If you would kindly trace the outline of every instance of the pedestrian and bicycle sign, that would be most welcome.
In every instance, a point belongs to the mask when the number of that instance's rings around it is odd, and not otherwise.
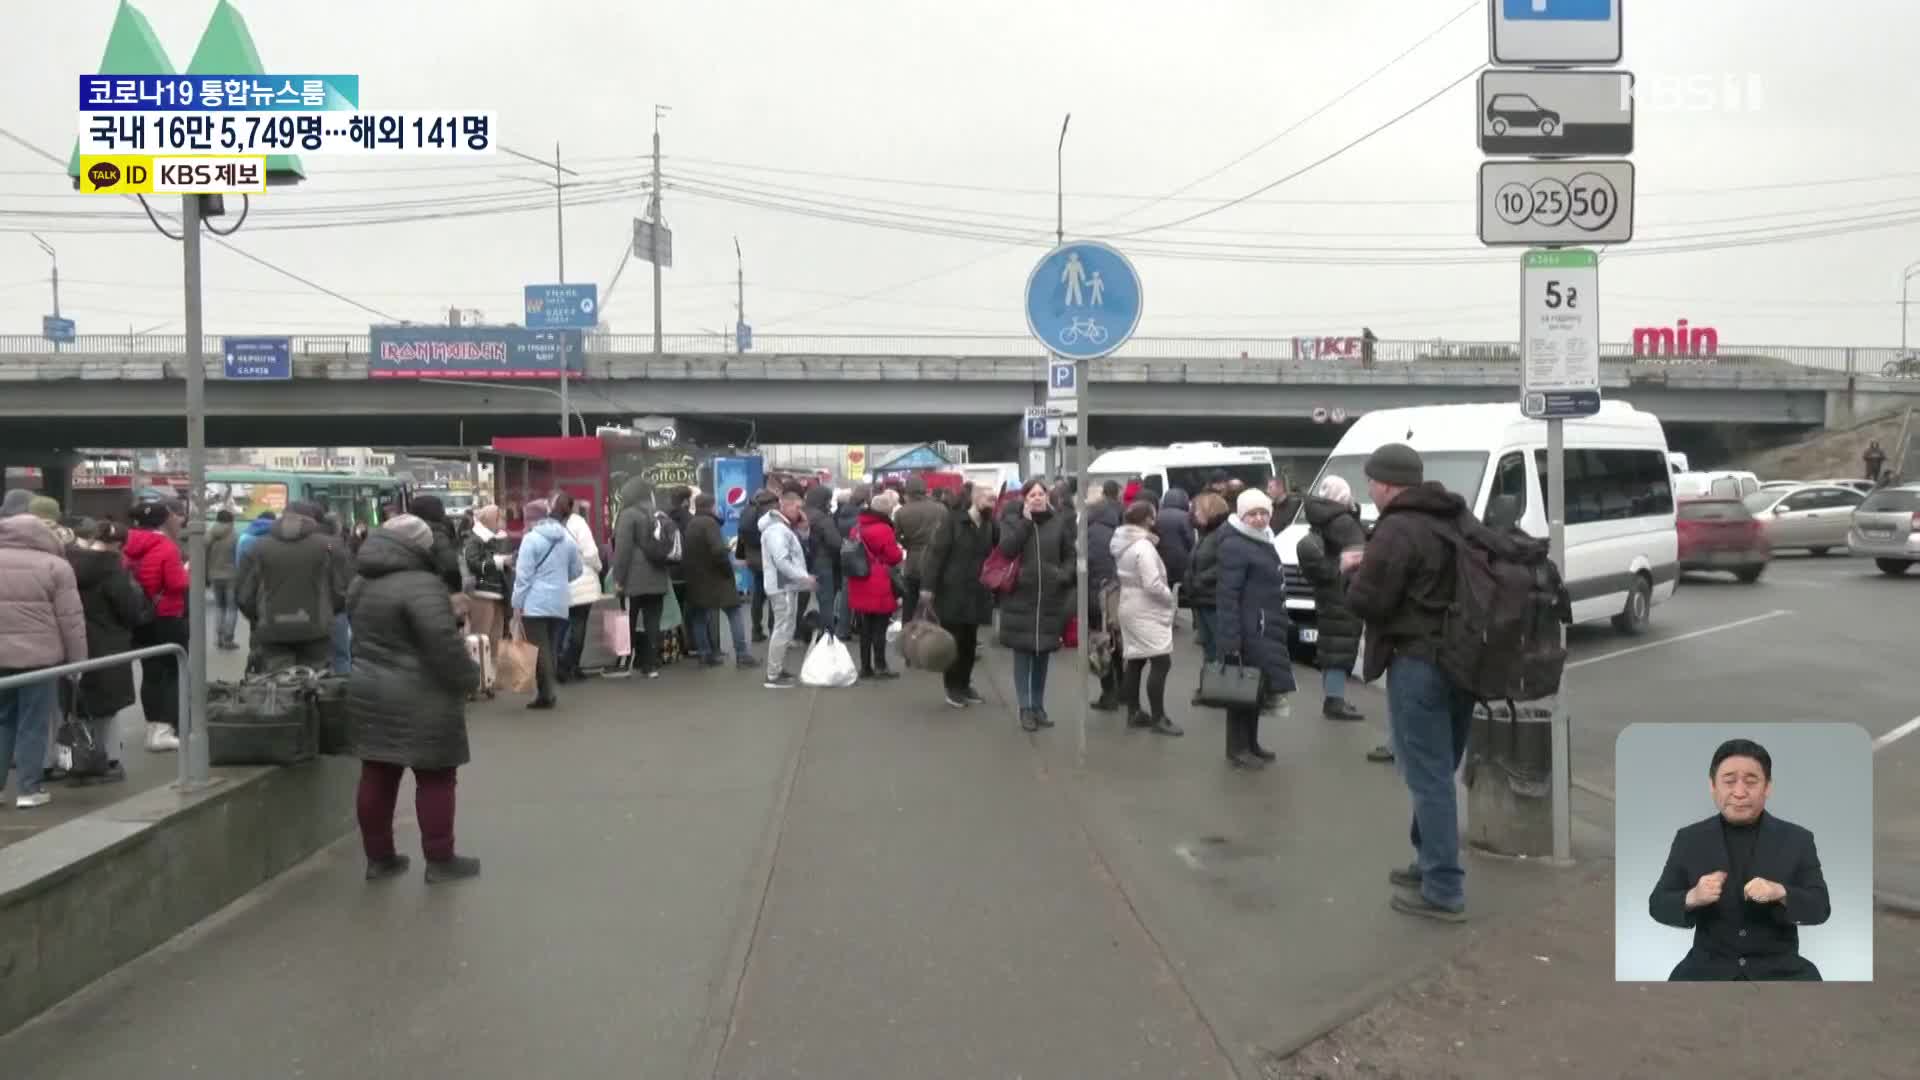
[[[548,285],[529,285],[525,287],[525,328],[530,329],[592,329],[598,324],[597,284],[552,284]]]
[[[1491,59],[1494,64],[1563,66],[1576,65],[1609,65],[1619,62],[1623,54],[1621,0],[1493,0],[1490,6]]]
[[[1102,242],[1080,241],[1061,245],[1041,259],[1028,279],[1025,304],[1030,331],[1046,348],[1059,356],[1084,360],[1107,356],[1122,346],[1136,331],[1142,312],[1142,286],[1135,269],[1120,251]]]

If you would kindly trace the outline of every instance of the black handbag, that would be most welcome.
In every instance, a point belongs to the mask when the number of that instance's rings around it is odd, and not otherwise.
[[[1259,668],[1221,661],[1204,664],[1199,675],[1198,703],[1205,707],[1227,709],[1257,709],[1261,701],[1262,673]]]

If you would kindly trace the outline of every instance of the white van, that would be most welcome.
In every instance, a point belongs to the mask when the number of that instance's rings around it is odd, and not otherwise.
[[[1673,481],[1676,498],[1683,501],[1704,498],[1734,498],[1743,499],[1758,492],[1763,486],[1757,475],[1749,471],[1725,470],[1698,471],[1676,474]]]
[[[1276,472],[1271,450],[1263,447],[1227,447],[1217,442],[1188,442],[1162,447],[1142,447],[1107,451],[1098,455],[1090,466],[1089,488],[1096,488],[1109,479],[1123,485],[1138,476],[1146,486],[1162,493],[1173,488],[1180,488],[1192,496],[1205,489],[1214,473],[1222,472],[1252,488],[1263,489]]]
[[[1678,578],[1678,551],[1673,484],[1660,420],[1623,402],[1608,401],[1597,416],[1565,422],[1567,582],[1576,623],[1610,619],[1622,633],[1644,632],[1652,607],[1672,597]],[[1428,406],[1366,413],[1347,431],[1315,481],[1334,473],[1349,481],[1366,523],[1379,516],[1368,497],[1363,465],[1374,448],[1398,441],[1421,452],[1427,478],[1462,496],[1483,521],[1491,498],[1510,495],[1519,503],[1519,526],[1534,536],[1546,539],[1546,424],[1524,417],[1517,403]],[[1307,531],[1303,512],[1276,537],[1276,546],[1289,571],[1287,603],[1301,646],[1314,642],[1312,589],[1297,573],[1296,546]]]

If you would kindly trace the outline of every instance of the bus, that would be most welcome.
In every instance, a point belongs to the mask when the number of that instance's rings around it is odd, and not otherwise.
[[[207,475],[207,508],[210,515],[222,510],[231,511],[237,520],[250,520],[265,512],[282,514],[290,503],[304,501],[320,505],[338,517],[345,529],[359,522],[375,528],[386,509],[405,506],[412,493],[405,481],[389,475],[334,472],[300,472],[273,470],[210,470]]]
[[[1263,447],[1228,447],[1216,442],[1184,442],[1162,447],[1139,447],[1101,452],[1090,465],[1089,487],[1096,488],[1109,479],[1124,485],[1133,478],[1141,478],[1145,487],[1159,494],[1178,487],[1191,496],[1202,492],[1215,472],[1221,472],[1255,490],[1263,490],[1276,473],[1271,451]]]

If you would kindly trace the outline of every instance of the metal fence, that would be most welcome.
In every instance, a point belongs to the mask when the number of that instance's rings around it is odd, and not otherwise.
[[[738,356],[741,360],[798,357],[1003,358],[1044,359],[1047,352],[1027,335],[759,335],[750,353],[736,354],[731,335],[673,334],[663,336],[662,352],[675,357]],[[1113,355],[1120,360],[1253,361],[1359,368],[1358,342],[1349,336],[1302,338],[1189,337],[1135,337]],[[1897,363],[1901,353],[1897,348],[1792,345],[1724,346],[1709,356],[1638,355],[1631,343],[1603,344],[1602,359],[1615,363],[1665,367],[1797,367],[1842,374],[1877,376]],[[36,335],[0,335],[0,378],[28,377],[9,359],[32,356],[35,369],[57,371],[64,365],[87,367],[100,360],[180,361],[187,352],[185,334],[83,335],[59,348]],[[1374,358],[1379,366],[1437,363],[1518,364],[1519,345],[1512,341],[1400,340],[1377,341]],[[367,334],[293,335],[294,359],[361,361],[361,373],[370,346]],[[590,365],[593,358],[639,358],[653,355],[652,335],[588,333],[584,342]],[[203,335],[202,352],[212,370],[219,370],[223,347],[220,335]],[[308,366],[313,377],[339,377]]]
[[[171,654],[179,665],[178,706],[179,739],[177,788],[182,791],[193,791],[209,783],[209,753],[204,725],[191,709],[187,648],[181,645],[168,643],[1,677],[0,690],[7,690]]]

